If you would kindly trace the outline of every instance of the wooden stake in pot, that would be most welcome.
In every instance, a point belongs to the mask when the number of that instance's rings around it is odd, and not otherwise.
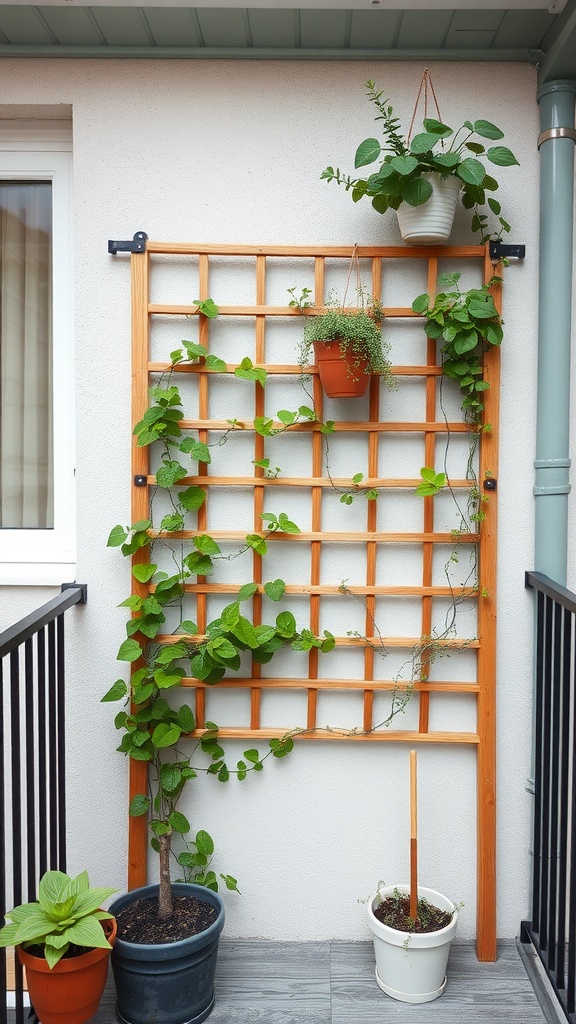
[[[417,868],[417,766],[416,751],[411,749],[410,754],[410,916],[414,922],[417,920],[417,907],[418,891]]]

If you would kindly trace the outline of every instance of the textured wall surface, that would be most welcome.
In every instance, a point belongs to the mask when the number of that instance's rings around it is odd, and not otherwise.
[[[123,636],[123,614],[115,608],[129,590],[128,565],[104,545],[112,524],[129,522],[130,347],[128,259],[107,255],[108,238],[129,238],[141,228],[153,239],[232,243],[398,243],[400,239],[393,216],[383,217],[318,178],[327,163],[351,170],[358,141],[377,133],[363,83],[372,76],[393,100],[399,117],[408,124],[423,68],[414,64],[276,62],[4,61],[0,66],[0,90],[5,105],[72,104],[74,135],[75,283],[78,525],[78,580],[89,583],[89,603],[69,613],[69,841],[71,870],[88,867],[93,884],[125,886],[127,764],[115,750],[114,707],[98,701],[119,674],[114,655]],[[310,743],[241,785],[200,779],[187,810],[196,827],[208,828],[218,844],[217,868],[238,877],[242,896],[227,894],[228,935],[291,939],[366,938],[362,901],[379,881],[403,881],[408,874],[407,753],[404,747]],[[533,468],[535,403],[538,177],[535,71],[523,66],[448,64],[432,68],[443,118],[450,124],[483,116],[501,126],[522,167],[497,174],[514,241],[527,243],[527,260],[506,272],[499,488],[498,833],[499,936],[513,936],[528,910],[530,797],[524,789],[530,763],[531,603],[523,588],[523,573],[533,565]],[[422,749],[420,756],[420,874],[423,882],[464,903],[460,935],[470,937],[475,931],[475,775],[473,750]],[[22,589],[15,593],[0,589],[0,618],[8,622],[46,596]],[[468,214],[459,210],[454,242],[469,242]]]

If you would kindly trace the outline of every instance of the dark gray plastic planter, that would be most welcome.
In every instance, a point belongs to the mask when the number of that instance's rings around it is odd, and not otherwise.
[[[116,1016],[120,1024],[199,1024],[209,1016],[214,1004],[214,983],[219,937],[224,924],[224,905],[218,894],[200,886],[176,882],[172,887],[175,896],[191,895],[203,900],[218,909],[218,917],[210,927],[197,935],[181,941],[155,945],[133,943],[117,938],[113,951],[112,964],[117,995]],[[157,896],[159,885],[148,885],[125,894],[114,901],[109,910],[116,916],[124,907],[138,899]]]

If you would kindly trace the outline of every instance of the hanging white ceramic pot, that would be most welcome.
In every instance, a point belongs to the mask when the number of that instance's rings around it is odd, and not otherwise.
[[[453,175],[443,178],[435,172],[421,175],[423,179],[429,181],[433,189],[432,195],[424,204],[414,207],[405,202],[401,204],[397,212],[399,228],[404,241],[410,245],[441,244],[449,239],[452,227],[461,184],[458,178]]]
[[[457,910],[452,902],[440,893],[425,887],[418,887],[418,899],[423,898],[441,910],[452,915],[450,923],[439,931],[418,933],[402,931],[389,927],[376,918],[374,911],[378,905],[397,890],[408,894],[410,890],[408,883],[395,886],[382,887],[368,903],[368,924],[373,936],[376,964],[376,981],[382,990],[397,1000],[413,1003],[422,1003],[431,1001],[441,996],[446,984],[446,970],[450,945],[457,928]]]

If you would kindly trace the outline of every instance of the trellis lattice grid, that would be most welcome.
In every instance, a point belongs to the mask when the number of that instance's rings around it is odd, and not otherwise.
[[[478,808],[478,956],[483,960],[495,959],[495,715],[496,500],[492,492],[480,529],[462,516],[472,487],[497,476],[499,379],[499,354],[496,349],[485,358],[485,420],[492,428],[477,435],[473,482],[466,473],[469,433],[455,395],[442,377],[437,343],[427,338],[410,305],[418,292],[436,293],[440,270],[459,270],[477,284],[489,281],[495,271],[485,247],[349,247],[221,246],[147,242],[146,251],[132,254],[133,423],[143,418],[150,385],[172,372],[186,405],[180,427],[209,448],[214,457],[179,483],[205,488],[206,499],[189,528],[169,538],[184,545],[200,534],[210,534],[230,557],[249,533],[267,534],[261,513],[282,510],[301,527],[299,534],[273,533],[265,557],[253,550],[222,560],[220,573],[185,586],[191,614],[201,630],[248,580],[258,585],[252,601],[252,621],[261,624],[272,609],[263,585],[276,574],[287,580],[286,598],[300,610],[303,624],[316,636],[326,629],[336,636],[336,650],[323,656],[317,649],[272,660],[267,666],[247,663],[213,687],[187,677],[182,682],[194,700],[199,731],[231,690],[245,694],[245,704],[231,703],[241,720],[220,725],[221,737],[258,739],[283,736],[295,723],[281,719],[284,699],[297,699],[301,740],[467,744],[477,748]],[[343,290],[353,254],[357,257],[363,285],[385,310],[383,335],[392,348],[393,391],[374,376],[365,399],[325,400],[316,368],[307,366],[304,384],[296,350],[304,318],[325,305],[332,288]],[[156,494],[154,452],[133,442],[133,475],[146,483],[133,488],[133,522],[147,518],[151,496]],[[281,427],[276,411],[304,405],[313,407],[317,420],[296,423],[280,435],[265,437],[254,429],[254,421],[265,416]],[[171,367],[169,353],[189,337],[225,360],[226,372],[216,373],[202,360]],[[145,881],[145,821],[131,818],[129,885]],[[421,498],[415,494],[422,465],[441,469],[447,465],[451,493]],[[238,380],[233,374],[245,355],[267,372],[266,384]],[[444,711],[446,697],[464,698],[473,704],[473,722],[466,724],[469,710],[452,720]],[[310,288],[315,307],[303,311],[288,304],[290,286]],[[408,686],[412,692],[404,729],[389,714]],[[464,630],[445,630],[446,615],[456,599],[463,611]],[[220,308],[217,320],[196,313],[195,300],[211,297]],[[131,794],[141,791],[145,764],[131,762]],[[333,712],[345,721],[330,721],[326,696],[337,694]],[[444,671],[443,651],[458,653],[450,673]],[[450,557],[463,521],[469,526],[458,537],[459,563]],[[145,596],[151,588],[134,580],[134,592]],[[363,498],[366,489],[378,489],[377,501]],[[321,432],[325,420],[335,423],[332,435]],[[457,577],[472,559],[475,573]],[[168,632],[157,640],[171,644],[175,637]],[[141,562],[149,556],[141,550],[133,558]],[[271,473],[257,464],[270,459]],[[351,506],[339,500],[352,491]]]

